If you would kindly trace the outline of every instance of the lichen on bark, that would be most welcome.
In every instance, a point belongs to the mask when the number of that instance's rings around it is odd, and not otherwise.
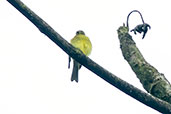
[[[128,27],[127,28],[124,24],[123,26],[119,27],[119,29],[117,30],[120,43],[120,47],[125,60],[128,62],[132,69],[135,73],[138,78],[146,91],[152,95],[168,102],[171,104],[171,86],[169,82],[165,77],[164,74],[158,72],[158,70],[151,65],[145,60],[143,56],[139,50],[136,46],[136,44],[133,40],[131,35],[127,32],[129,32]]]

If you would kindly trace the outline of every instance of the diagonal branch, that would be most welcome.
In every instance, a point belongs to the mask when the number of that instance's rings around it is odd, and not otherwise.
[[[65,40],[52,28],[44,21],[32,11],[25,5],[19,0],[6,0],[12,5],[26,17],[43,33],[46,35],[63,50],[70,56],[80,63],[93,72],[106,81],[112,85],[116,87],[125,93],[129,95],[146,105],[160,112],[165,113],[171,113],[171,105],[168,103],[153,97],[135,87],[128,83],[124,81],[117,77],[116,76],[100,66],[90,59],[83,54],[79,53],[78,52],[78,51]]]

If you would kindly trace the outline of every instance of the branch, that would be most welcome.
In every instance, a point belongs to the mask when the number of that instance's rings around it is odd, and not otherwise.
[[[153,97],[133,86],[117,77],[116,76],[100,66],[83,54],[82,53],[78,53],[78,50],[75,48],[63,38],[52,28],[44,21],[39,17],[25,5],[19,0],[6,0],[12,5],[26,17],[43,33],[46,35],[63,50],[70,56],[87,68],[109,83],[114,86],[116,87],[125,93],[131,96],[144,104],[145,104],[150,107],[163,113],[171,113],[171,105],[166,102],[163,101]]]
[[[171,104],[171,86],[169,82],[165,77],[164,74],[160,73],[151,65],[147,62],[146,61],[136,46],[136,45],[132,38],[129,34],[128,31],[128,27],[123,26],[118,29],[118,34],[120,42],[120,46],[122,51],[122,53],[124,57],[127,61],[139,79],[143,86],[145,90],[154,96],[158,98],[166,101]]]

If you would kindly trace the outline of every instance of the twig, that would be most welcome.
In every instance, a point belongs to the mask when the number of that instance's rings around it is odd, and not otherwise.
[[[127,17],[127,26],[129,30],[129,18],[132,13],[135,12],[139,13],[143,24],[144,24],[144,20],[142,15],[138,10],[134,10],[130,12]]]

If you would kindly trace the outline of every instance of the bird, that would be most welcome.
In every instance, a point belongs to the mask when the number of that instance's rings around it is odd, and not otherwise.
[[[84,31],[80,30],[79,29],[76,33],[76,34],[70,41],[71,45],[75,47],[76,48],[80,49],[83,53],[84,54],[87,56],[89,56],[92,50],[92,44],[89,38],[85,35]],[[81,67],[81,63],[80,65],[76,60],[73,60],[73,68],[71,77],[71,81],[76,81],[78,84],[78,72]],[[69,56],[69,64],[68,68],[70,67],[70,63],[71,59]]]

